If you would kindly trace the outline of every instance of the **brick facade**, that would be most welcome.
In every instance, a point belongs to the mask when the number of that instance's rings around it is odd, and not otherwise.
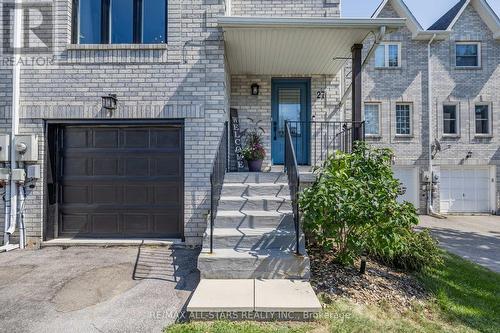
[[[225,7],[222,1],[193,0],[189,1],[169,0],[168,29],[168,45],[70,45],[71,27],[71,0],[54,0],[53,4],[55,11],[55,63],[39,66],[23,66],[21,77],[21,133],[36,133],[39,137],[40,152],[39,163],[45,171],[46,156],[44,150],[45,145],[44,120],[52,119],[184,119],[185,125],[185,235],[187,244],[200,244],[206,227],[206,215],[209,209],[209,177],[215,150],[220,138],[228,107],[227,80],[221,31],[216,27],[216,18],[225,14]],[[44,204],[45,179],[41,179],[26,199],[25,220],[29,242],[38,243],[42,235],[42,223],[46,223]],[[10,133],[10,99],[12,87],[8,69],[2,68],[0,78],[0,107],[5,108],[0,125],[2,133]],[[119,100],[117,110],[111,116],[101,108],[101,96],[115,92]],[[3,213],[0,218],[3,222]]]
[[[494,39],[491,31],[470,4],[457,21],[449,36],[443,40],[434,41],[431,47],[432,95],[432,108],[433,138],[439,141],[443,149],[433,160],[433,167],[438,174],[441,166],[463,166],[472,165],[497,167],[498,174],[499,156],[498,149],[500,139],[498,129],[499,122],[497,109],[500,104],[500,96],[495,92],[500,85],[500,41]],[[428,119],[428,83],[427,41],[414,40],[411,33],[407,28],[388,35],[383,41],[400,42],[402,51],[401,68],[395,69],[375,69],[373,58],[363,73],[363,97],[365,102],[381,102],[381,137],[369,139],[373,145],[393,148],[396,153],[396,165],[414,166],[419,169],[420,187],[420,209],[425,212],[427,194],[422,188],[422,172],[428,169],[428,140],[429,136]],[[482,66],[478,69],[455,69],[455,43],[459,41],[468,41],[481,42],[482,56]],[[409,138],[396,138],[395,133],[395,106],[396,102],[410,102],[413,106],[413,135]],[[478,102],[488,102],[492,109],[492,135],[485,138],[475,137],[474,106]],[[442,109],[444,103],[457,103],[459,112],[459,136],[453,137],[443,136],[443,124]],[[389,2],[378,17],[399,17]],[[439,211],[439,185],[434,194],[434,209]],[[499,195],[500,183],[497,179],[496,203],[495,210],[499,210]],[[472,152],[472,158],[466,158],[467,152]]]

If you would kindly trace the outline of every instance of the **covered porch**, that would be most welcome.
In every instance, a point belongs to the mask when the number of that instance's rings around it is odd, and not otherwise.
[[[320,165],[331,151],[338,149],[348,150],[353,141],[363,139],[362,92],[362,67],[367,63],[384,34],[404,26],[404,19],[351,19],[305,18],[236,17],[230,16],[218,20],[224,32],[227,70],[231,74],[228,78],[229,102],[231,108],[237,111],[242,130],[250,128],[256,123],[264,129],[264,144],[267,154],[264,165],[269,169],[284,164],[285,140],[285,122],[288,122],[299,165]]]

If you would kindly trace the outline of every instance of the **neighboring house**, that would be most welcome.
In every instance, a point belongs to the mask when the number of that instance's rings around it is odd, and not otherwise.
[[[389,147],[395,150],[396,156],[394,169],[407,188],[404,198],[413,203],[424,213],[427,208],[429,189],[428,175],[430,150],[433,157],[432,166],[436,178],[433,193],[433,207],[435,211],[445,213],[495,213],[499,210],[500,170],[498,119],[500,76],[500,20],[485,0],[460,1],[425,32],[402,0],[385,0],[378,9],[373,17],[406,17],[407,27],[387,35],[364,71],[363,82],[364,116],[367,122],[367,140],[377,146]],[[428,51],[430,47],[430,77],[428,73]],[[431,103],[430,111],[432,116],[429,124],[429,99]]]

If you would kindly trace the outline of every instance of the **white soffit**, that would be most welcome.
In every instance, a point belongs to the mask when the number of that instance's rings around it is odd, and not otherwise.
[[[385,26],[388,32],[399,28],[405,25],[405,19],[343,19],[321,18],[289,18],[235,17],[220,17],[218,24],[223,28],[226,51],[231,73],[236,74],[292,75],[337,74],[347,60],[338,58],[349,58],[351,54],[351,47],[355,44],[361,44],[371,32],[378,33],[380,28]]]

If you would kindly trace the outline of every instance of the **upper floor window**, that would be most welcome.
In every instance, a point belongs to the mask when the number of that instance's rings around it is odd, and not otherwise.
[[[481,67],[481,43],[477,42],[459,42],[455,44],[456,51],[456,67]]]
[[[167,0],[73,0],[73,20],[72,43],[87,44],[106,44],[155,43],[166,43],[167,23]]]
[[[405,103],[397,103],[396,106],[396,135],[401,136],[408,136],[412,135],[412,120],[411,122],[412,114],[412,108],[411,104]]]
[[[491,119],[490,105],[482,103],[475,105],[475,131],[476,135],[491,135],[491,122],[490,117]]]
[[[365,103],[365,131],[366,135],[371,136],[376,136],[380,135],[380,104],[376,103]]]
[[[443,134],[448,135],[457,135],[458,133],[458,117],[457,106],[458,105],[454,104],[443,105]]]
[[[377,48],[375,54],[375,68],[397,68],[401,66],[401,44],[397,43],[381,43]]]

